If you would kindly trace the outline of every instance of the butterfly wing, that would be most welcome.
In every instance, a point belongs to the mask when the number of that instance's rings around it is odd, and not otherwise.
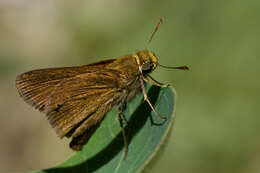
[[[88,65],[76,67],[53,68],[36,70],[30,71],[17,76],[16,81],[16,86],[21,97],[28,103],[37,109],[46,113],[51,124],[56,130],[58,136],[63,137],[82,120],[81,115],[89,115],[94,112],[99,108],[95,105],[101,104],[102,97],[109,91],[113,93],[112,89],[116,87],[116,81],[113,82],[111,78],[100,80],[107,77],[101,74],[107,73],[103,70],[101,73],[99,69],[103,69],[115,60],[111,59],[111,60],[103,61]],[[98,80],[100,82],[94,82]]]
[[[48,99],[48,97],[55,87],[57,85],[62,81],[65,79],[67,79],[83,73],[94,71],[98,69],[103,68],[108,65],[114,61],[114,59],[103,61],[96,63],[82,66],[74,67],[53,68],[36,70],[30,71],[17,76],[16,81],[16,87],[21,97],[29,104],[41,111],[45,110]]]
[[[117,59],[120,61],[115,63],[115,60],[109,60],[85,66],[36,70],[19,75],[16,80],[16,86],[23,99],[37,109],[46,113],[51,125],[56,131],[59,137],[73,137],[69,147],[75,150],[80,150],[83,144],[85,144],[98,127],[101,122],[104,118],[106,113],[116,105],[127,99],[128,93],[125,89],[131,84],[132,86],[135,79],[135,75],[130,76],[126,73],[131,72],[131,68],[122,64],[119,69],[117,63],[123,62],[127,64],[126,60],[133,61],[127,58],[128,59]]]

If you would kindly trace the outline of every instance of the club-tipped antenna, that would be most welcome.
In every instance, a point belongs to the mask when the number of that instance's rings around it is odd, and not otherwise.
[[[168,69],[174,69],[185,70],[189,70],[189,67],[188,66],[184,66],[170,67],[159,64],[158,65],[158,66]]]
[[[158,30],[162,24],[163,22],[162,18],[161,18],[158,23],[150,38],[148,41],[147,46],[146,44],[146,48],[147,50],[155,34]]]

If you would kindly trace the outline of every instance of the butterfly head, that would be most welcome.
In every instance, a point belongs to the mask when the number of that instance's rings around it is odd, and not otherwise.
[[[145,50],[139,51],[136,52],[136,56],[137,55],[140,67],[141,67],[142,73],[146,73],[145,74],[152,72],[158,65],[158,61],[157,58],[154,53],[149,51],[146,48]]]

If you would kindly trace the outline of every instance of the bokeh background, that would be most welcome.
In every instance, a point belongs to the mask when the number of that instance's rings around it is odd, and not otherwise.
[[[20,98],[14,84],[16,75],[23,72],[40,68],[81,65],[105,59],[117,57],[134,52],[145,47],[150,35],[160,18],[164,18],[164,23],[150,45],[150,50],[154,51],[159,58],[160,64],[171,65],[188,65],[192,68],[189,72],[173,71],[159,68],[151,75],[158,80],[175,86],[178,96],[175,128],[164,151],[150,172],[203,173],[233,172],[240,173],[260,173],[260,113],[259,109],[260,97],[259,63],[260,59],[260,0],[254,0],[169,0],[161,1],[139,0],[124,1],[120,0],[83,0],[66,1],[58,0],[0,0],[0,134],[1,138],[0,147],[0,172],[18,172],[50,167],[68,158],[72,153],[68,147],[68,140],[59,140],[47,121],[44,115],[33,109]]]

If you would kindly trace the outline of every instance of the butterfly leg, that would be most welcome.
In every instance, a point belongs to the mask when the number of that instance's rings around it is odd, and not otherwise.
[[[149,82],[155,85],[163,88],[171,86],[169,84],[165,84],[161,83],[156,80],[151,76],[148,74],[147,73],[145,77],[147,77],[143,79],[147,82]]]
[[[124,154],[124,159],[125,161],[128,151],[128,145],[127,140],[126,133],[123,122],[123,119],[126,123],[127,121],[123,113],[124,109],[125,111],[126,103],[124,103],[119,107],[118,112],[118,117],[117,117],[120,124],[121,130],[122,128],[122,132],[124,143],[124,149],[125,147]]]
[[[148,97],[147,93],[145,89],[144,82],[142,78],[140,78],[140,80],[142,91],[144,96],[144,100],[148,103],[152,110],[158,118],[163,119],[161,120],[166,120],[167,118],[168,117],[164,117],[158,114],[151,103]]]
[[[128,102],[124,101],[123,102],[120,106],[119,109],[119,113],[122,119],[125,123],[127,126],[128,122],[125,116],[124,112],[126,108],[126,103]]]

